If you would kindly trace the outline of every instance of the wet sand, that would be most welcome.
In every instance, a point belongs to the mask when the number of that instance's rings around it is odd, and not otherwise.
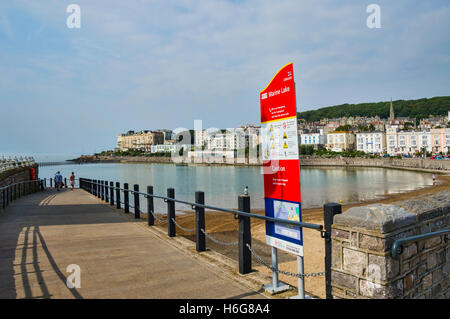
[[[210,234],[218,240],[228,243],[237,242],[238,238],[237,228],[238,224],[232,214],[206,211],[206,232]],[[304,229],[303,237],[304,239],[304,265],[305,273],[324,272],[324,242],[318,231],[309,229]],[[450,175],[436,175],[437,181],[437,185],[427,187],[406,193],[392,194],[381,199],[362,202],[353,204],[343,205],[343,212],[352,207],[362,206],[373,203],[381,203],[386,204],[407,199],[412,198],[425,194],[433,194],[441,191],[450,189]],[[271,248],[265,242],[265,225],[263,220],[251,219],[252,247],[266,262],[270,263],[271,259]],[[323,276],[321,277],[309,277],[305,279],[305,289],[308,294],[325,299],[325,280]],[[238,259],[238,250],[237,246],[227,246],[219,245],[207,238],[206,243],[207,248],[218,252],[237,261]],[[278,256],[279,260],[279,269],[295,273],[297,270],[297,264],[295,256],[279,250]],[[314,208],[302,210],[303,221],[323,225],[323,208]],[[190,229],[195,228],[195,217],[193,211],[186,211],[186,215],[177,216],[177,221],[182,227]],[[293,286],[297,287],[297,278],[279,274],[279,279]],[[270,276],[271,271],[259,264],[255,258],[253,258],[253,268]],[[195,242],[195,233],[183,231],[177,227],[177,235],[185,237]],[[252,213],[260,214],[264,214],[264,210],[252,210]],[[166,228],[167,223],[160,226]]]

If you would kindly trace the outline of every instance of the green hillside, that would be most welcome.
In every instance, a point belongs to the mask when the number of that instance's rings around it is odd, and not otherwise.
[[[300,112],[298,114],[298,119],[304,119],[309,122],[317,121],[323,118],[334,118],[356,116],[372,117],[377,115],[382,118],[388,118],[390,109],[390,101],[385,102],[352,104],[346,104],[326,107],[315,110]],[[393,101],[394,112],[396,117],[408,117],[415,118],[418,120],[429,117],[429,115],[447,115],[447,113],[450,109],[450,96],[445,96],[443,97],[435,97],[428,99],[426,98],[414,100],[399,100]]]

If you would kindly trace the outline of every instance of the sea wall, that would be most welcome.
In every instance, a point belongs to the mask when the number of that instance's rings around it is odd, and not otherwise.
[[[437,160],[414,158],[405,158],[401,159],[393,158],[381,158],[377,159],[363,158],[331,158],[302,156],[300,159],[300,165],[305,167],[310,166],[354,167],[372,167],[395,168],[418,170],[425,170],[446,172],[450,172],[450,160]],[[111,162],[134,163],[173,163],[171,157],[122,156],[98,156],[96,157],[89,157],[81,158],[75,161],[80,163],[89,162]],[[260,166],[260,164],[238,163],[233,163],[225,162],[221,163],[217,162],[204,163],[199,165],[239,165]],[[191,160],[187,162],[190,164],[195,163]]]
[[[300,160],[301,166],[328,166],[367,167],[401,168],[406,169],[431,170],[442,171],[450,171],[450,160],[437,160],[414,158],[405,158],[401,159],[393,158],[382,158],[378,159],[362,158],[332,158],[310,157],[302,157]]]
[[[431,298],[450,299],[449,285],[450,277],[450,242],[445,239],[445,235],[438,236],[405,244],[403,252],[398,258],[394,258],[391,251],[392,245],[396,239],[412,236],[449,228],[450,222],[450,189],[433,195],[424,195],[410,200],[397,202],[390,205],[375,204],[361,207],[352,208],[341,214],[335,216],[332,228],[332,259],[331,276],[332,294],[334,298],[357,299],[389,299],[393,298],[404,299],[409,298],[418,299]]]
[[[30,167],[19,167],[17,168],[11,169],[0,173],[0,188],[15,183],[30,180]],[[2,192],[0,192],[0,213],[3,208],[3,202],[4,198]],[[35,177],[38,178],[39,169],[37,164],[32,166],[35,171]],[[25,186],[21,184],[20,189],[22,194],[24,194]]]

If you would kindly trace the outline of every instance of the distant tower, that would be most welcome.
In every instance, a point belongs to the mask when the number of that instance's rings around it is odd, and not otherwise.
[[[395,114],[394,116],[394,111],[393,106],[392,99],[391,97],[390,108],[390,118],[389,116],[390,121],[394,120]]]

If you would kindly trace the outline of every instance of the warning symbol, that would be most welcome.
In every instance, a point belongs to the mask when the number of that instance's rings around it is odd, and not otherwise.
[[[273,126],[271,124],[270,131],[271,133],[273,130]]]
[[[287,144],[288,143],[284,142],[284,148],[288,148]]]
[[[287,135],[286,132],[284,132],[283,139],[287,139]]]
[[[274,138],[272,134],[270,137],[270,140],[274,140]]]

